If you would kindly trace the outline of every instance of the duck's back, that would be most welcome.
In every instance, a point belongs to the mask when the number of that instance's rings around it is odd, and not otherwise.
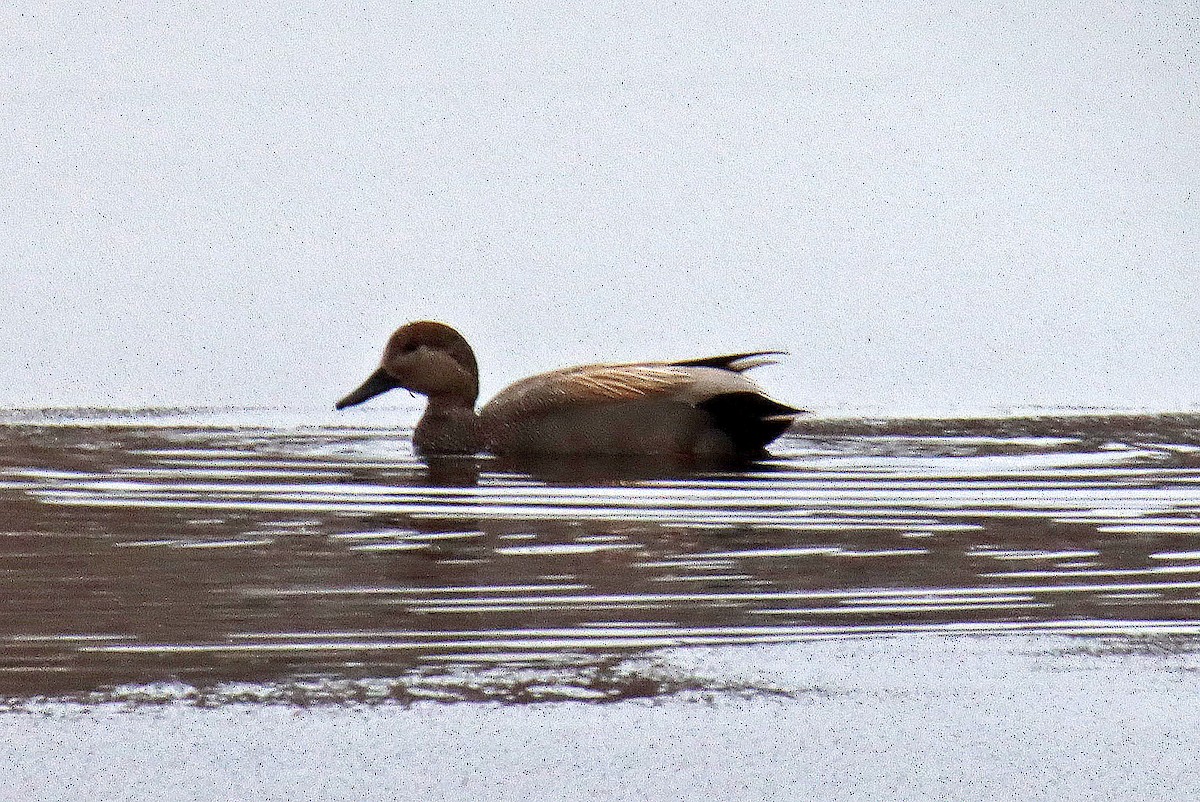
[[[479,413],[488,450],[496,454],[599,455],[665,455],[679,457],[756,457],[765,445],[785,431],[798,410],[768,398],[757,385],[742,376],[733,357],[719,357],[672,364],[590,365],[544,373],[521,380],[503,390]]]

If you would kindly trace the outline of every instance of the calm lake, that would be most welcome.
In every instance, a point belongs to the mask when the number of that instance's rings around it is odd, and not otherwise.
[[[411,413],[313,417],[272,411],[71,412],[0,414],[0,741],[0,798],[439,798],[644,799],[945,798],[949,799],[1194,798],[1200,787],[1194,756],[1200,730],[1200,416],[1083,416],[927,421],[810,420],[772,446],[773,459],[735,471],[639,462],[510,464],[488,458],[419,461],[409,448]]]

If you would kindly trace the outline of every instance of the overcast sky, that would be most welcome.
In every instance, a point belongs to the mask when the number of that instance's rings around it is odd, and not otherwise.
[[[1200,405],[1200,22],[1195,2],[713,3],[517,3],[257,3],[5,4],[0,62],[0,257],[8,299],[0,316],[0,405],[329,405],[373,369],[386,336],[407,319],[436,318],[457,326],[477,348],[485,396],[523,375],[578,362],[690,357],[752,348],[788,349],[791,359],[758,375],[778,398],[815,409],[856,408],[902,411],[1077,405],[1170,409]]]

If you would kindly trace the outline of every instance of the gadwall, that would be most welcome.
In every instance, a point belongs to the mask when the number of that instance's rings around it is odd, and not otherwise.
[[[405,324],[389,338],[380,366],[364,383],[336,404],[337,410],[356,405],[397,386],[427,396],[427,406],[413,433],[413,449],[421,455],[472,454],[484,450],[497,455],[642,455],[749,459],[765,454],[764,446],[780,436],[802,411],[772,399],[741,373],[751,368],[773,362],[768,357],[782,352],[753,352],[666,363],[608,364],[578,366],[540,374],[510,384],[477,413],[474,409],[479,390],[477,360],[464,337],[452,327],[438,322],[422,321]]]

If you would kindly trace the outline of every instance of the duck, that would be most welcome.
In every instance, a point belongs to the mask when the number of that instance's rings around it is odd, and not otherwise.
[[[379,366],[363,383],[335,404],[337,410],[347,409],[398,387],[426,397],[426,407],[412,434],[413,450],[421,456],[492,454],[501,457],[657,456],[689,459],[752,460],[766,455],[766,446],[784,433],[804,410],[774,400],[743,374],[751,368],[774,363],[780,351],[757,351],[670,362],[580,365],[538,374],[511,383],[476,412],[480,376],[475,354],[463,335],[445,323],[424,320],[407,323],[395,331],[387,341]]]

